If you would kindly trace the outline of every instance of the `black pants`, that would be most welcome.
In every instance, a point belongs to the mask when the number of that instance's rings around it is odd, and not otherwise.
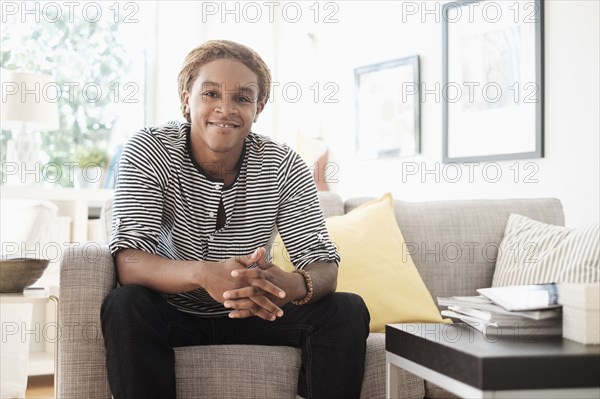
[[[344,293],[333,293],[317,302],[301,306],[287,305],[283,308],[284,316],[271,323],[256,317],[240,319],[218,318],[202,318],[181,312],[168,303],[157,293],[141,286],[129,285],[114,289],[106,298],[101,308],[101,320],[106,349],[109,384],[115,399],[160,398],[176,398],[174,355],[173,347],[196,345],[243,344],[291,346],[301,348],[301,366],[298,381],[298,394],[306,398],[359,398],[361,389],[370,316],[362,298],[354,294]]]

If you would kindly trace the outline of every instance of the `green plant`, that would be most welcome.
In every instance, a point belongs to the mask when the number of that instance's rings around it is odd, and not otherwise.
[[[81,168],[94,166],[98,166],[104,169],[108,166],[109,160],[108,153],[100,148],[96,147],[81,149],[76,152],[76,158],[77,166]]]

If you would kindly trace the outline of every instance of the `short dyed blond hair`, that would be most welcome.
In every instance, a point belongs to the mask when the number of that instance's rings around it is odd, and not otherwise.
[[[242,63],[255,73],[258,78],[258,102],[262,102],[266,104],[269,98],[271,85],[271,74],[269,68],[260,56],[252,49],[244,45],[232,41],[222,40],[210,40],[190,51],[185,58],[182,68],[178,76],[178,88],[180,99],[180,105],[183,116],[189,122],[191,122],[190,115],[186,110],[184,99],[184,90],[190,92],[201,67],[210,62],[220,59],[229,59],[236,60]]]

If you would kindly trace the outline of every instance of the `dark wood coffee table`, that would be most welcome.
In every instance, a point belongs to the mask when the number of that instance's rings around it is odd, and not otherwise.
[[[588,346],[559,337],[522,336],[484,337],[481,333],[465,324],[410,324],[386,325],[387,398],[398,398],[398,383],[394,367],[400,367],[461,397],[481,398],[600,398],[600,345]]]

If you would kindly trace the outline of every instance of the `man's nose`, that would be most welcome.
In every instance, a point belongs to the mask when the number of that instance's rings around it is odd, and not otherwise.
[[[238,112],[237,104],[235,100],[229,96],[224,96],[217,106],[216,111],[226,115],[234,114]]]

